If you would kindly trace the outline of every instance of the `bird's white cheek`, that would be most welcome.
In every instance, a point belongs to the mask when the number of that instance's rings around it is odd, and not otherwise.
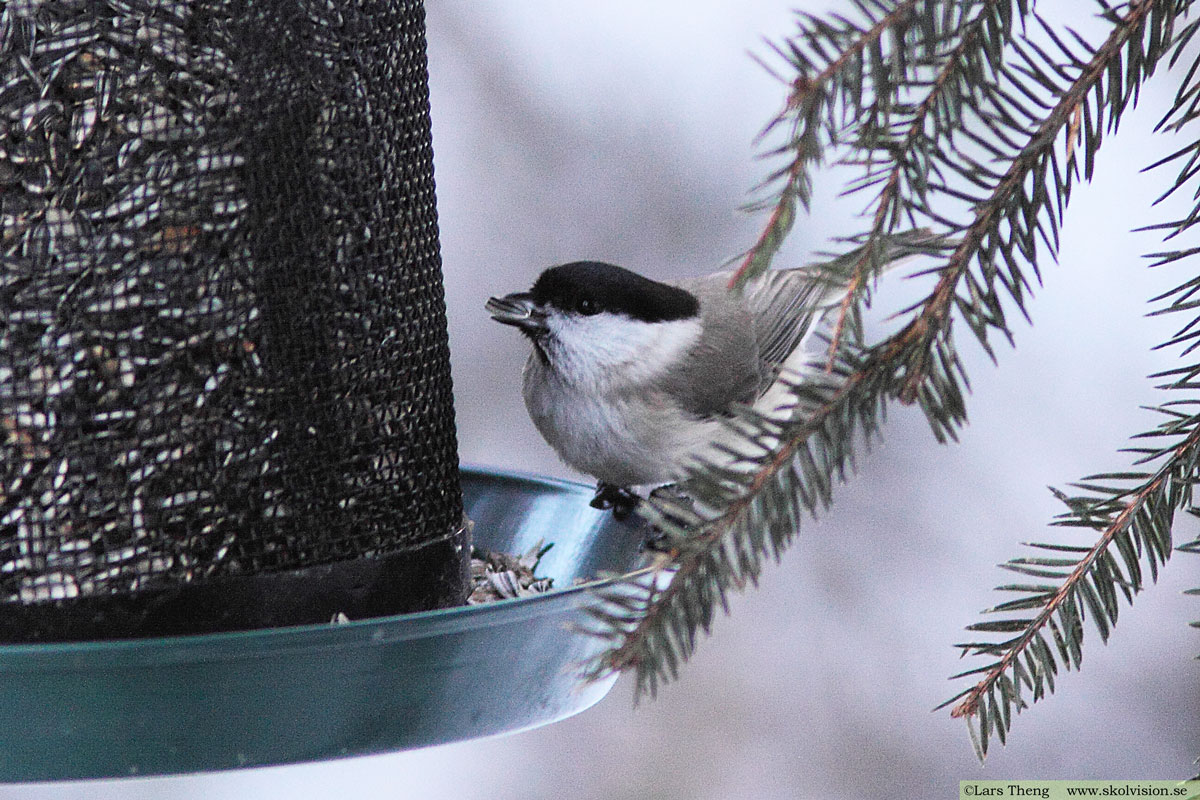
[[[608,314],[602,314],[589,317],[566,316],[550,321],[552,350],[549,354],[555,366],[567,381],[601,387],[612,382],[637,383],[662,373],[686,353],[700,337],[701,329],[699,320],[693,319],[648,323]]]

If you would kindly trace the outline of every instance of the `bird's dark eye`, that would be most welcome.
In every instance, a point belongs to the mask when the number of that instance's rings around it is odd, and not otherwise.
[[[590,316],[599,313],[600,308],[597,302],[590,298],[585,297],[579,299],[576,304],[576,311],[580,314]]]

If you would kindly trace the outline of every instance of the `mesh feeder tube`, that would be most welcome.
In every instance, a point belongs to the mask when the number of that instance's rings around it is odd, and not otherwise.
[[[9,642],[126,637],[277,626],[391,614],[459,604],[465,599],[470,547],[463,525],[434,191],[422,5],[410,0],[11,0],[0,5],[0,638]]]

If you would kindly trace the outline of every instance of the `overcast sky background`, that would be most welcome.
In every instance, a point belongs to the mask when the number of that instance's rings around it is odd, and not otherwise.
[[[1008,747],[996,746],[985,767],[976,762],[963,724],[930,710],[957,690],[945,677],[967,667],[953,648],[980,610],[1003,599],[990,589],[1008,578],[995,564],[1022,554],[1018,542],[1066,536],[1044,526],[1059,508],[1045,487],[1129,465],[1118,449],[1155,419],[1138,407],[1160,401],[1145,375],[1173,364],[1172,353],[1149,350],[1172,331],[1172,320],[1145,318],[1145,300],[1183,280],[1187,266],[1148,272],[1139,254],[1157,248],[1154,237],[1127,231],[1167,217],[1148,208],[1171,176],[1137,172],[1172,143],[1149,132],[1169,100],[1169,79],[1152,82],[1140,108],[1102,152],[1095,187],[1077,190],[1063,232],[1063,263],[1044,266],[1045,284],[1030,307],[1035,325],[1015,324],[1017,349],[1000,348],[998,368],[963,334],[959,339],[972,385],[969,426],[953,446],[937,446],[918,411],[893,406],[884,438],[820,524],[807,525],[781,564],[768,569],[759,589],[738,597],[676,683],[635,709],[627,679],[590,712],[537,731],[413,752],[305,766],[192,777],[0,789],[0,798],[489,798],[769,798],[954,797],[965,778],[1173,778],[1190,776],[1200,745],[1196,633],[1186,623],[1200,617],[1200,604],[1180,592],[1199,583],[1196,557],[1176,554],[1159,584],[1126,608],[1107,648],[1087,629],[1084,672],[1060,677],[1057,693],[1016,720]],[[792,1],[756,0],[565,3],[548,0],[432,0],[428,13],[434,141],[462,460],[572,478],[529,424],[520,401],[518,373],[527,351],[519,336],[490,322],[482,309],[487,296],[523,289],[549,264],[582,258],[609,260],[659,278],[712,271],[753,242],[763,219],[735,211],[768,167],[754,160],[751,139],[782,104],[784,89],[748,57],[793,30]],[[801,219],[778,264],[802,263],[832,235],[854,231],[857,203],[834,200],[843,174],[823,178],[812,215]],[[878,318],[918,297],[918,286],[890,276],[877,291]],[[1197,533],[1186,523],[1177,527],[1177,543]],[[1058,3],[1079,15],[1090,3]]]

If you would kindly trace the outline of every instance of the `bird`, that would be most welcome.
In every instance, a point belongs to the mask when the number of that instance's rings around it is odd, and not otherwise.
[[[536,429],[568,466],[598,481],[592,505],[625,517],[641,500],[634,487],[669,485],[684,479],[690,466],[729,430],[721,418],[731,416],[738,405],[778,404],[779,392],[771,392],[784,369],[796,374],[813,368],[808,344],[846,295],[851,264],[860,260],[852,253],[822,268],[771,269],[748,281],[740,292],[729,289],[733,272],[726,271],[675,281],[658,281],[602,261],[576,261],[546,268],[527,291],[489,298],[485,307],[495,321],[518,329],[533,345],[523,370],[522,395]],[[880,259],[885,267],[897,262],[893,252]]]

